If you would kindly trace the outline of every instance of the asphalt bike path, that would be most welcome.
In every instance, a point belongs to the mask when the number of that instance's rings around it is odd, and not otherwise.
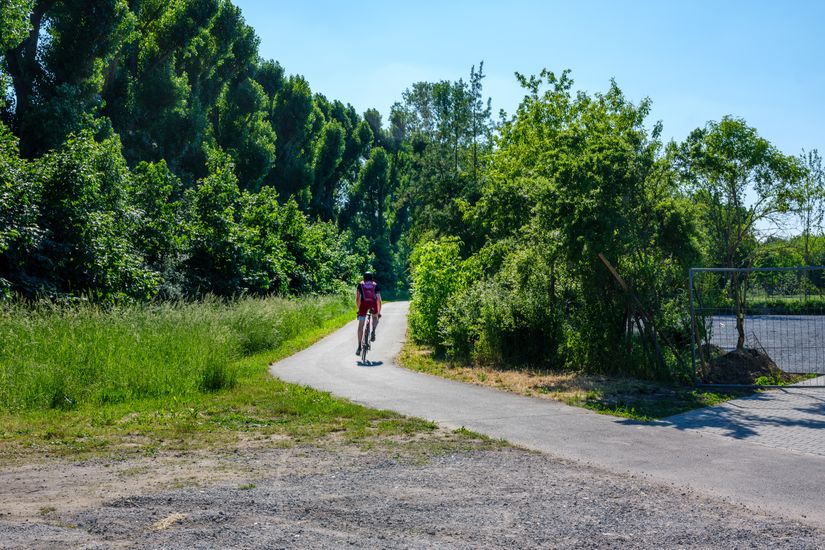
[[[526,397],[410,371],[396,366],[395,360],[406,338],[407,301],[384,304],[375,342],[364,365],[356,355],[356,329],[354,321],[310,347],[271,366],[269,372],[283,380],[316,388],[373,408],[393,410],[406,415],[420,417],[450,428],[464,428],[558,457],[586,463],[612,471],[645,477],[659,482],[687,487],[765,512],[825,528],[825,454],[799,451],[777,445],[769,446],[703,429],[702,421],[694,417],[687,422],[669,419],[647,423],[603,415],[550,400]],[[758,417],[749,421],[758,425]]]

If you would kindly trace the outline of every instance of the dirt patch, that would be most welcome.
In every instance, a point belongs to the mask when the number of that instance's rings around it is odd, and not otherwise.
[[[765,352],[755,349],[748,349],[736,350],[725,353],[718,348],[708,355],[709,359],[702,377],[704,383],[719,384],[738,384],[747,385],[756,384],[763,379],[775,384],[790,383],[795,381],[799,378],[781,370]]]
[[[152,524],[152,529],[156,530],[160,530],[167,529],[178,523],[179,523],[187,519],[187,515],[179,513],[173,513],[168,516]]]
[[[278,548],[282,547],[331,549],[349,546],[390,548],[461,547],[528,547],[532,548],[771,547],[820,548],[825,544],[825,532],[685,490],[513,448],[467,450],[430,454],[424,462],[401,448],[368,451],[350,445],[331,448],[261,448],[215,454],[132,458],[122,462],[52,463],[0,471],[0,486],[5,487],[0,524],[0,547],[51,547]],[[181,477],[192,482],[176,484]]]
[[[305,474],[335,467],[333,454],[324,448],[343,449],[348,457],[391,450],[395,454],[420,461],[421,455],[453,449],[499,447],[501,443],[470,438],[444,428],[438,428],[425,434],[416,433],[390,438],[362,441],[358,444],[346,444],[333,437],[326,438],[316,446],[310,447],[286,443],[282,437],[240,437],[232,448],[189,451],[163,451],[140,454],[114,455],[78,461],[69,459],[53,458],[32,463],[0,465],[0,485],[3,489],[0,504],[0,519],[17,520],[34,517],[46,510],[53,515],[64,515],[132,494],[182,488],[198,488],[220,483],[241,486],[264,474],[278,473]]]

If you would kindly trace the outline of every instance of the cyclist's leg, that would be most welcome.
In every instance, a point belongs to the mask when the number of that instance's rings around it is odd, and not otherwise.
[[[362,300],[358,308],[357,315],[358,324],[357,331],[357,341],[358,349],[357,353],[359,353],[362,346],[364,325],[366,318],[368,308],[368,304],[363,301]]]
[[[363,339],[363,333],[366,316],[358,316],[357,340],[358,349],[360,353],[360,351]]]
[[[379,321],[379,317],[377,314],[373,314],[372,318],[371,337],[371,341],[375,341],[376,335],[376,329]]]

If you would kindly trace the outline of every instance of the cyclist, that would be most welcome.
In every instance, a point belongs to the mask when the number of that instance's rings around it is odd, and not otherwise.
[[[364,273],[362,281],[358,283],[356,293],[356,299],[358,326],[357,332],[358,340],[358,347],[355,355],[360,355],[365,320],[368,310],[372,312],[372,331],[370,336],[371,341],[375,341],[376,335],[375,331],[380,317],[381,305],[381,298],[379,286],[374,280],[373,274],[368,271]]]

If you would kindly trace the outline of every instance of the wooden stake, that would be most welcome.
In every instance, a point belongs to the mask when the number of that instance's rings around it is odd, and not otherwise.
[[[652,327],[656,335],[664,341],[674,354],[677,360],[682,367],[686,367],[680,354],[677,349],[669,340],[665,335],[660,332],[653,321],[652,317],[647,311],[632,289],[626,283],[609,261],[602,253],[598,253],[599,258],[624,291],[628,294],[635,303],[644,320]]]

